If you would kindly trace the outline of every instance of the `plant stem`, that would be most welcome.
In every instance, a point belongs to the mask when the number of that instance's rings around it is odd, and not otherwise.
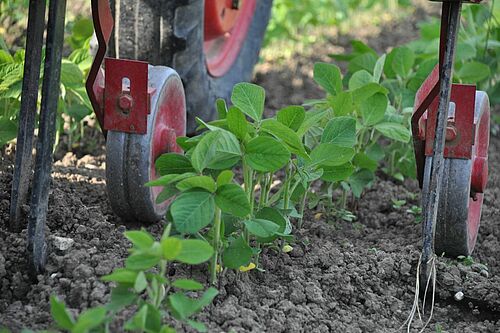
[[[298,223],[298,229],[301,229],[303,224],[304,214],[307,197],[309,189],[309,184],[308,186],[302,197],[302,199],[300,205],[300,217]]]
[[[210,281],[212,285],[216,285],[215,284],[217,280],[217,270],[218,256],[220,245],[220,241],[221,219],[221,210],[218,208],[216,208],[215,212],[214,227],[214,231],[213,244],[212,244],[214,251],[211,262],[211,281]]]
[[[340,205],[342,210],[345,210],[346,209],[347,197],[347,191],[344,189],[342,189],[342,192]]]
[[[284,203],[283,208],[284,206],[284,210],[287,210],[288,208],[290,192],[290,177],[292,165],[290,162],[286,167],[286,172],[284,188]]]

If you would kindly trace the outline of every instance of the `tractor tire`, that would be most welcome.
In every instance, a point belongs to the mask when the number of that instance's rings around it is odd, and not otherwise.
[[[212,75],[208,68],[204,45],[205,40],[204,33],[205,2],[210,0],[114,0],[112,5],[115,15],[115,33],[110,51],[118,58],[146,61],[153,65],[161,65],[170,67],[177,71],[183,82],[186,96],[187,120],[187,134],[193,134],[197,126],[195,119],[199,117],[205,120],[213,120],[216,113],[214,101],[218,98],[229,99],[233,86],[237,83],[250,80],[253,72],[253,68],[258,60],[260,50],[271,12],[272,0],[241,0],[255,3],[252,17],[236,58],[226,65],[227,69],[221,75]]]

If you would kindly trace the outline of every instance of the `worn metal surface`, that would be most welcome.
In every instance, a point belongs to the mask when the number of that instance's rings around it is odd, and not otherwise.
[[[19,126],[16,144],[16,151],[14,172],[11,192],[10,211],[10,219],[9,224],[11,229],[18,231],[23,227],[21,212],[22,205],[26,204],[29,187],[30,178],[32,173],[32,147],[34,134],[35,118],[37,111],[37,104],[43,40],[43,35],[45,28],[45,17],[46,5],[45,1],[39,0],[30,0],[27,31],[26,38],[26,56],[25,60],[21,102],[19,117]]]
[[[460,21],[461,7],[461,2],[455,2],[451,3],[443,3],[443,12],[449,11],[447,30],[447,34],[441,37],[445,40],[444,54],[443,61],[440,61],[440,89],[435,138],[433,149],[432,168],[428,176],[424,180],[423,194],[425,205],[423,205],[423,239],[422,264],[422,271],[423,281],[426,281],[429,271],[428,263],[434,253],[434,235],[440,195],[444,172],[444,154],[446,129],[451,90],[452,75],[455,51]],[[428,183],[428,187],[424,184]]]
[[[30,208],[30,214],[28,222],[28,247],[29,263],[32,269],[30,273],[41,273],[44,269],[46,257],[46,248],[44,232],[51,178],[51,172],[53,160],[53,147],[55,138],[57,109],[59,97],[61,65],[63,48],[66,0],[50,0],[47,30],[47,37],[41,107],[39,129],[39,136],[37,144],[35,171]]]
[[[435,250],[437,255],[444,254],[449,257],[466,256],[471,254],[475,245],[480,223],[483,194],[474,191],[474,178],[478,176],[485,187],[487,180],[487,163],[486,165],[486,174],[483,169],[477,170],[474,166],[477,160],[487,161],[488,155],[490,111],[488,96],[484,92],[478,91],[475,98],[474,121],[476,132],[472,159],[445,159],[445,175],[440,196],[435,238]]]
[[[154,222],[164,217],[168,203],[156,204],[156,199],[163,187],[144,187],[145,183],[156,178],[155,161],[163,152],[181,152],[175,141],[177,136],[184,136],[186,132],[186,112],[184,91],[181,80],[175,71],[169,68],[161,66],[149,66],[149,85],[154,91],[151,97],[151,111],[147,118],[147,133],[143,135],[126,133],[108,130],[106,147],[107,151],[106,164],[107,192],[114,212],[125,220],[138,221],[148,223]]]

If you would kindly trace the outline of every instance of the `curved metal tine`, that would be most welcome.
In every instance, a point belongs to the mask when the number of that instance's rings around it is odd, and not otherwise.
[[[19,128],[17,137],[15,163],[11,193],[9,225],[11,229],[18,231],[22,228],[21,213],[21,206],[26,204],[30,179],[32,172],[32,150],[37,103],[43,41],[43,35],[45,28],[45,22],[46,0],[30,0],[27,33],[23,83],[22,88],[21,103],[19,119]]]
[[[41,273],[44,269],[46,254],[45,234],[44,233],[51,179],[51,173],[53,158],[53,148],[55,137],[57,108],[59,99],[61,64],[63,48],[66,0],[50,0],[47,33],[46,53],[42,91],[42,100],[40,116],[39,137],[37,144],[37,149],[34,181],[31,200],[31,208],[28,226],[28,252],[31,268],[30,273]]]
[[[427,265],[434,252],[434,236],[440,192],[444,173],[444,154],[446,125],[450,100],[453,66],[458,30],[460,22],[461,1],[453,2],[443,3],[443,14],[448,11],[446,6],[449,6],[449,14],[448,27],[446,30],[444,55],[440,64],[440,85],[439,104],[437,114],[437,121],[433,151],[432,170],[430,174],[429,185],[422,193],[424,199],[423,216],[423,236],[422,275],[427,277],[429,273]]]

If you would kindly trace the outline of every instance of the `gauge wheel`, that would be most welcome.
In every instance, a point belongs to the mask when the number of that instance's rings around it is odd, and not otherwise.
[[[272,0],[114,0],[113,7],[116,23],[113,50],[117,58],[143,60],[151,64],[169,66],[178,72],[183,81],[186,95],[187,117],[187,129],[189,134],[194,133],[197,125],[195,119],[199,117],[205,120],[212,120],[215,115],[215,99],[220,98],[229,99],[232,88],[236,83],[251,80],[253,68],[257,61],[272,7]]]
[[[441,187],[435,235],[435,254],[440,255],[444,254],[449,257],[455,258],[460,255],[467,256],[471,254],[475,246],[479,228],[483,198],[488,176],[488,155],[490,124],[490,108],[488,96],[485,92],[477,91],[474,114],[475,134],[472,156],[470,160],[451,158],[445,159],[443,183]],[[426,168],[430,168],[432,164],[432,157],[426,157]]]
[[[148,84],[153,92],[150,102],[150,111],[147,121],[147,134],[135,134],[113,131],[108,131],[106,142],[106,179],[108,195],[113,211],[125,221],[134,221],[146,223],[153,223],[164,217],[168,207],[169,202],[163,202],[157,203],[157,198],[162,191],[162,187],[148,187],[143,184],[158,178],[155,166],[155,161],[161,154],[171,152],[182,152],[176,141],[177,136],[186,136],[186,114],[184,90],[181,80],[177,73],[170,68],[162,66],[149,66],[148,77]]]

